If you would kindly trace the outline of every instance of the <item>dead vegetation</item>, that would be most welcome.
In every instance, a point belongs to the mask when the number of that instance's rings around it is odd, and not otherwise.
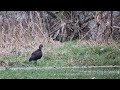
[[[45,45],[50,44],[54,46],[55,47],[59,47],[57,46],[62,45],[61,42],[78,39],[81,40],[91,40],[99,43],[100,44],[104,42],[109,44],[110,40],[117,40],[119,43],[120,37],[120,33],[119,20],[120,22],[119,15],[119,11],[71,11],[1,11],[0,14],[0,55],[15,54],[19,55],[21,53],[26,52],[33,51],[38,47],[41,42]]]

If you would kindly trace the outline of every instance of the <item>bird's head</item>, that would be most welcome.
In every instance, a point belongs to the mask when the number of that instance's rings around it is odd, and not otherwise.
[[[39,46],[39,48],[40,50],[43,46],[41,43]]]

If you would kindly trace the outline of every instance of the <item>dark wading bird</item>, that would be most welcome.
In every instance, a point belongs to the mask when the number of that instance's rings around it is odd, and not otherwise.
[[[34,61],[35,61],[36,65],[37,64],[37,60],[40,59],[41,59],[42,55],[42,49],[43,45],[41,44],[40,43],[39,49],[38,49],[32,53],[30,59],[29,57],[29,62]]]

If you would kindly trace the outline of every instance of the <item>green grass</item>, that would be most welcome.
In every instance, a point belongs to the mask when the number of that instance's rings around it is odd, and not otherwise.
[[[97,65],[101,66],[106,65],[120,65],[120,49],[116,47],[114,47],[110,45],[93,45],[95,44],[83,45],[82,43],[75,41],[68,41],[70,42],[65,42],[64,45],[61,46],[57,48],[53,48],[55,47],[51,45],[46,45],[44,51],[44,56],[40,59],[42,60],[38,60],[38,64],[37,65],[41,67],[44,66],[44,67],[51,66],[73,66],[80,65],[78,66],[85,65]],[[10,66],[14,67],[23,66],[32,66],[30,65],[34,66],[34,64],[28,62],[28,60],[31,54],[29,51],[28,53],[24,53],[19,56],[15,55],[1,56],[0,59],[1,60],[8,62],[17,62],[13,65]]]
[[[48,67],[50,66],[55,67],[74,66],[82,66],[86,65],[89,66],[94,65],[99,66],[116,65],[120,65],[120,48],[116,47],[112,46],[114,45],[97,44],[97,45],[93,43],[89,44],[83,44],[82,42],[72,41],[68,41],[70,42],[65,42],[65,43],[57,47],[57,44],[56,46],[47,44],[47,45],[44,46],[44,54],[40,61],[39,59],[36,66],[34,63],[35,62],[28,62],[28,60],[31,54],[31,52],[26,53],[22,53],[22,54],[18,56],[17,54],[15,55],[0,56],[0,61],[3,61],[7,63],[7,64],[2,67],[9,67],[7,68],[14,67],[24,67],[26,68],[30,66],[31,67],[36,67],[34,66],[41,67]],[[101,73],[96,73],[100,71],[94,72],[88,69],[85,71],[88,71],[88,73],[84,72],[84,69],[62,69],[60,70],[55,69],[51,70],[18,70],[14,71],[10,70],[0,71],[0,78],[91,78],[95,76],[97,78],[120,78],[119,75],[120,74],[113,73],[109,74],[109,71],[107,75],[106,70],[104,74],[104,68],[101,72],[105,75],[101,75]],[[77,74],[75,75],[75,73],[79,73]],[[0,66],[2,66],[1,64]],[[74,75],[72,75],[73,73]]]
[[[0,71],[0,78],[5,79],[93,79],[91,78],[98,79],[120,79],[120,68],[108,68],[100,69],[102,68],[96,69],[97,68],[89,69],[77,69],[79,68],[72,69],[67,68],[65,69],[48,69],[32,70],[8,70]]]

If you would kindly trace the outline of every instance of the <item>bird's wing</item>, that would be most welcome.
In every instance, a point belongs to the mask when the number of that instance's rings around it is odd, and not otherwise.
[[[37,56],[42,55],[42,53],[43,52],[39,51],[39,49],[35,51],[31,54]]]

